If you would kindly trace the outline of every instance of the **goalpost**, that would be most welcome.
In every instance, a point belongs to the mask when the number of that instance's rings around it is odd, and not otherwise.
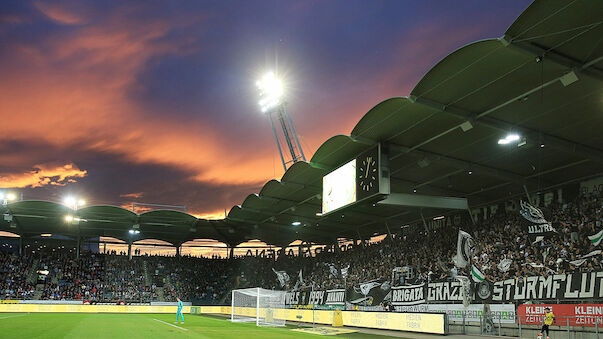
[[[284,308],[284,291],[276,291],[259,288],[248,288],[246,289],[240,289],[232,290],[231,317],[231,322],[255,322],[257,326],[285,326],[285,320],[279,310]]]

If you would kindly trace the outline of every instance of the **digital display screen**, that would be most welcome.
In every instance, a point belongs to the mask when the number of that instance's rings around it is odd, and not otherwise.
[[[352,203],[356,202],[356,158],[323,177],[322,206],[322,213],[325,214]]]

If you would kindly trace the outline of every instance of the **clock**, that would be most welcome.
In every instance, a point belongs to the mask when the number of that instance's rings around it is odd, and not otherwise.
[[[377,161],[372,155],[365,156],[360,159],[361,162],[359,166],[358,180],[360,189],[367,192],[371,191],[373,187],[377,187],[378,176]]]
[[[357,167],[356,170],[357,201],[379,193],[380,189],[380,167],[379,148],[375,147],[362,154],[356,158]]]

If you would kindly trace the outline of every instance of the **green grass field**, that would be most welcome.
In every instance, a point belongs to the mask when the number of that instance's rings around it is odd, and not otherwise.
[[[190,315],[185,315],[185,323],[177,325],[181,328],[174,327],[175,315],[169,314],[93,314],[71,313],[0,313],[0,338],[122,338],[129,339],[142,338],[146,339],[155,338],[306,338],[310,337],[319,338],[314,334],[308,334],[292,331],[296,326],[291,326],[284,328],[257,327],[253,324],[245,323],[232,323],[225,318]],[[337,338],[352,338],[357,339],[374,337],[374,335],[358,333],[337,335]],[[388,338],[383,335],[378,338]]]

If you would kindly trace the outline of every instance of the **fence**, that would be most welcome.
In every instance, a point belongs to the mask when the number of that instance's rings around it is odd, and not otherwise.
[[[541,330],[543,322],[543,316],[527,315],[516,315],[515,321],[511,322],[502,317],[479,315],[479,322],[473,321],[467,321],[463,314],[463,320],[449,321],[449,333],[459,334],[480,335],[502,336],[524,338],[537,338]],[[556,339],[600,339],[600,333],[603,329],[603,315],[586,315],[582,316],[559,316],[555,317],[555,322],[549,327],[550,333],[550,337]],[[547,334],[542,334],[545,338]]]

